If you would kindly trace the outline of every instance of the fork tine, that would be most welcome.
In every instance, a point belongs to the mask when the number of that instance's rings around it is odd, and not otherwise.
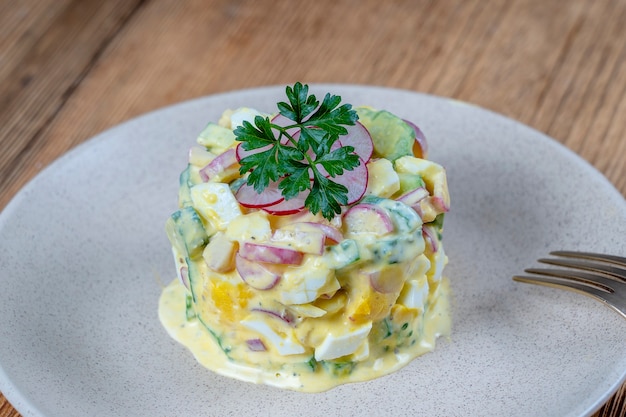
[[[607,293],[611,293],[615,292],[613,287],[616,283],[613,279],[595,274],[592,274],[580,271],[570,270],[551,269],[529,268],[524,271],[531,274],[535,274],[547,276],[564,279],[570,279],[587,286],[591,287],[595,287]]]
[[[521,275],[512,277],[516,281],[531,284],[535,284],[540,285],[573,291],[585,295],[601,302],[605,305],[616,311],[626,319],[626,303],[618,298],[615,294],[606,292],[596,287],[590,286],[576,281],[568,280],[546,276],[524,276]]]
[[[549,254],[556,256],[560,256],[565,257],[586,259],[607,262],[615,264],[621,266],[626,267],[626,257],[622,257],[613,255],[604,254],[588,252],[568,251],[553,251]]]
[[[581,269],[591,271],[599,272],[607,274],[621,281],[626,282],[626,269],[621,268],[605,264],[593,263],[584,260],[570,259],[561,259],[543,258],[538,260],[539,262],[547,264],[571,268]]]
[[[542,263],[559,266],[572,269],[557,269],[529,268],[524,271],[530,274],[536,274],[536,276],[525,276],[521,275],[512,277],[515,281],[552,287],[574,291],[593,298],[613,309],[626,318],[626,258],[618,256],[586,252],[562,251],[552,251],[551,255],[568,259],[545,258],[537,260]]]

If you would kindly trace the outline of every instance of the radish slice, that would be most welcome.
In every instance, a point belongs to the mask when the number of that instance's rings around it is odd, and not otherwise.
[[[345,126],[348,131],[347,135],[340,136],[338,140],[342,146],[352,146],[355,150],[354,152],[360,157],[363,163],[367,163],[371,158],[374,148],[370,133],[358,120],[353,126]]]
[[[374,149],[372,140],[370,135],[366,128],[358,122],[353,126],[346,126],[349,134],[341,136],[334,142],[330,149],[331,152],[345,146],[351,146],[354,148],[354,152],[361,160],[360,165],[364,165],[370,161]],[[329,174],[328,173],[321,164],[315,165],[321,174],[328,178]],[[310,155],[314,156],[311,150]]]
[[[303,253],[298,251],[283,247],[245,242],[240,249],[239,254],[242,257],[250,261],[277,264],[284,264],[297,265],[301,263],[303,259]]]
[[[257,339],[252,339],[246,340],[246,343],[251,351],[255,351],[257,352],[262,351],[266,351],[267,350],[264,344],[260,339],[256,338]]]
[[[445,213],[449,211],[449,206],[446,202],[444,198],[440,196],[432,196],[434,197],[430,197],[429,201],[432,206],[440,213]]]
[[[280,114],[278,114],[275,116],[270,120],[272,124],[274,124],[283,127],[289,126],[295,124],[295,122]],[[292,128],[287,130],[287,133],[292,136],[293,136],[299,132],[299,128],[295,127],[297,128]],[[275,136],[278,136],[279,132],[275,129]],[[282,139],[281,142],[283,142]]]
[[[278,312],[273,310],[261,308],[251,308],[251,311],[254,311],[263,313],[279,319],[290,325],[292,325],[295,321],[295,317],[287,310],[281,311],[283,312]]]
[[[289,125],[294,124],[294,122],[288,118],[279,113],[278,113],[270,119],[271,123],[275,124],[279,126],[284,127]]]
[[[210,178],[224,171],[230,167],[238,162],[235,150],[231,148],[219,155],[203,168],[199,172],[203,182],[207,182]]]
[[[420,187],[409,191],[396,198],[396,200],[405,204],[412,207],[429,196],[428,190],[422,187]]]
[[[274,287],[279,281],[281,276],[279,274],[275,273],[261,264],[247,260],[238,254],[236,254],[235,260],[237,272],[238,272],[243,281],[251,287],[260,290],[268,290]]]
[[[310,192],[309,190],[305,190],[293,198],[288,200],[283,198],[281,201],[276,204],[271,205],[263,207],[263,210],[271,214],[278,215],[285,215],[294,214],[299,212],[303,209],[305,205],[305,201],[307,197]]]
[[[241,186],[236,193],[235,196],[238,202],[245,207],[252,208],[261,208],[277,204],[284,200],[282,192],[278,187],[278,182],[272,182],[261,193],[257,193],[253,186],[249,185],[246,183]]]
[[[361,160],[360,164],[351,171],[345,171],[331,180],[343,185],[348,189],[347,204],[352,204],[362,198],[367,188],[368,178],[368,171],[365,165],[370,159],[373,152],[373,144],[370,134],[364,126],[358,122],[353,126],[347,126],[348,134],[340,137],[333,145],[332,149],[336,149],[342,146],[351,146],[355,148],[355,152]],[[289,200],[284,199],[281,191],[278,187],[278,182],[270,184],[261,194],[257,193],[252,186],[245,184],[237,191],[236,197],[240,204],[249,208],[261,208],[271,214],[280,215],[296,214],[303,209],[309,192],[308,190]],[[250,151],[245,151],[240,143],[234,152],[235,160],[239,161],[247,156],[269,149],[270,145]],[[287,126],[295,123],[284,116],[278,114],[270,121],[274,124],[281,126]],[[295,128],[288,131],[297,141],[300,131]],[[323,167],[319,163],[317,167],[322,175],[331,178]],[[286,137],[281,143],[287,144]]]
[[[411,207],[418,215],[419,217],[423,219],[424,217],[424,211],[422,208],[421,203],[425,200],[423,200],[412,206]]]
[[[437,214],[449,212],[449,206],[446,202],[444,197],[434,196],[430,196],[411,206],[425,223],[429,223],[431,221],[435,218]]]
[[[239,143],[236,148],[236,158],[239,163],[243,158],[244,158],[251,155],[268,150],[273,145],[268,145],[264,147],[252,150],[244,150],[242,144],[243,143]]]
[[[343,185],[348,189],[347,202],[348,205],[356,202],[362,198],[367,188],[368,180],[368,171],[365,163],[361,163],[350,171],[345,170],[342,174],[330,179],[335,182]]]
[[[179,272],[179,276],[180,280],[185,287],[189,290],[190,288],[188,273],[188,267],[184,266],[181,266]]]
[[[344,215],[344,223],[349,233],[373,233],[380,236],[384,235],[393,231],[394,227],[392,220],[385,210],[376,205],[364,203],[356,205],[350,208]]]
[[[424,134],[418,126],[411,122],[405,119],[402,120],[412,128],[415,134],[415,141],[413,145],[413,152],[415,156],[419,158],[426,159],[428,151],[428,144]]]
[[[404,280],[402,274],[397,274],[383,273],[380,271],[375,271],[367,274],[369,277],[371,287],[377,292],[386,294],[399,292],[402,288],[404,284]]]
[[[437,232],[433,226],[423,226],[422,231],[423,236],[425,242],[432,252],[434,253],[438,251],[438,245]]]
[[[326,241],[332,244],[336,244],[343,240],[343,236],[341,232],[336,228],[332,226],[324,224],[312,222],[302,222],[302,224],[318,229],[326,236]],[[293,226],[297,226],[298,223],[294,223]]]
[[[241,205],[248,208],[260,208],[271,214],[280,215],[286,215],[298,213],[304,208],[306,199],[310,191],[306,190],[294,197],[288,200],[282,195],[282,191],[278,187],[279,182],[272,182],[259,195],[253,187],[247,184],[243,184],[238,190],[235,196]]]

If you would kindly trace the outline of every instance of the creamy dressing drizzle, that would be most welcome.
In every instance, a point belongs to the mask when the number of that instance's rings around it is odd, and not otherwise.
[[[189,349],[200,364],[218,374],[249,382],[305,392],[322,392],[341,384],[370,380],[393,372],[401,368],[417,357],[433,350],[438,336],[450,336],[451,322],[449,308],[449,284],[445,277],[437,287],[435,301],[429,304],[423,316],[423,329],[417,343],[388,352],[371,345],[369,358],[356,364],[350,372],[335,374],[324,371],[320,366],[315,371],[303,363],[283,363],[278,366],[269,364],[265,367],[253,366],[231,360],[224,353],[215,338],[197,318],[188,319],[186,315],[186,301],[189,291],[176,279],[163,290],[159,303],[159,319],[171,337]]]

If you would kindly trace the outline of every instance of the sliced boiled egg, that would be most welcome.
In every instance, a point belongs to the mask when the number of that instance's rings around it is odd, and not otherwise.
[[[190,192],[194,207],[206,221],[210,223],[218,230],[225,230],[230,222],[242,214],[240,207],[229,187],[226,183],[207,182],[192,186]]]
[[[315,359],[319,361],[334,359],[354,353],[362,344],[367,339],[373,323],[369,322],[361,326],[349,328],[342,332],[338,332],[338,329],[334,329],[328,334],[320,345],[315,348]]]
[[[249,329],[258,333],[272,346],[282,355],[291,355],[304,353],[305,349],[297,340],[293,335],[292,332],[278,332],[271,327],[265,320],[247,318],[241,321],[241,324]]]

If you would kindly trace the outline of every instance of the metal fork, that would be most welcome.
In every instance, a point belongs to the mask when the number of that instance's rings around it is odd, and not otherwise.
[[[538,262],[563,267],[570,269],[538,268],[529,268],[524,271],[530,274],[536,274],[539,276],[514,276],[513,279],[520,282],[543,285],[575,291],[594,298],[613,309],[626,318],[626,257],[586,252],[562,251],[552,251],[550,255],[566,259],[541,258]]]

